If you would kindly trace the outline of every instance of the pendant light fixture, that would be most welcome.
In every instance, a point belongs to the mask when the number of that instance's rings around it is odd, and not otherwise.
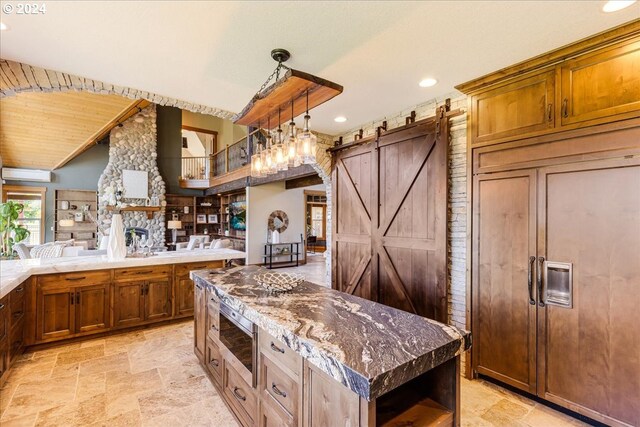
[[[297,153],[296,126],[294,119],[294,101],[292,97],[291,106],[291,122],[289,123],[288,136],[285,145],[289,167],[295,167],[300,166],[300,162]]]
[[[251,157],[251,177],[260,178],[265,176],[262,158],[262,145],[259,141],[256,145],[256,151]],[[260,128],[260,124],[258,124],[258,131]]]
[[[317,137],[309,130],[309,124],[310,116],[308,110],[308,103],[309,97],[307,90],[306,99],[307,104],[306,113],[304,117],[304,126],[302,131],[297,135],[297,150],[299,159],[301,163],[308,164],[316,163],[316,157]]]
[[[266,147],[261,154],[263,162],[263,166],[265,174],[269,175],[277,173],[277,168],[274,159],[272,143],[272,134],[270,128],[270,120],[269,118],[266,140]]]
[[[283,133],[280,122],[281,120],[281,110],[282,109],[278,108],[278,126],[276,136],[276,143],[273,149],[274,157],[274,162],[275,160],[277,170],[280,171],[288,170],[288,163],[287,152],[284,144]]]

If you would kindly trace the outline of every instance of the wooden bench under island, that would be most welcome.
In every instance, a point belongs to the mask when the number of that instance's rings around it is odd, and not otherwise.
[[[310,427],[343,426],[460,426],[460,355],[472,346],[470,333],[448,325],[307,282],[286,293],[270,293],[255,280],[255,276],[267,270],[256,266],[244,266],[191,272],[195,287],[195,352],[224,401],[243,426],[299,426]]]

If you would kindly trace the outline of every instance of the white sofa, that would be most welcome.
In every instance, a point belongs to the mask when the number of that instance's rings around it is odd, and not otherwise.
[[[228,239],[215,239],[211,241],[209,235],[194,235],[190,237],[189,242],[179,243],[176,244],[176,251],[186,251],[200,249],[220,249],[229,248],[232,246],[232,242]]]

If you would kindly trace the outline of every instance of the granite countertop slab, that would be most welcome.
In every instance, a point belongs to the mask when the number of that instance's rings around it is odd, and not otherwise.
[[[33,275],[60,273],[130,267],[159,265],[236,259],[245,257],[245,252],[238,251],[231,249],[206,249],[202,250],[171,252],[161,252],[153,256],[145,258],[127,258],[123,260],[111,261],[105,255],[99,256],[85,256],[44,259],[10,260],[0,260],[0,299]]]
[[[308,282],[304,282],[292,291],[284,294],[271,294],[255,281],[254,276],[268,270],[255,266],[242,266],[213,271],[204,270],[191,272],[192,279],[203,286],[211,287],[221,300],[239,312],[333,378],[367,400],[374,399],[467,350],[472,343],[469,332],[432,320]]]

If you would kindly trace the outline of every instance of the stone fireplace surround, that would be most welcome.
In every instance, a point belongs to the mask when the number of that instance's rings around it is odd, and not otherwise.
[[[109,161],[98,182],[98,221],[104,229],[110,231],[111,221],[113,212],[107,209],[108,198],[104,196],[108,193],[107,188],[111,187],[117,190],[122,190],[122,170],[148,171],[149,198],[158,197],[160,202],[165,201],[166,187],[157,165],[157,144],[156,105],[152,104],[113,129],[110,134]],[[148,219],[145,212],[137,211],[122,212],[123,221],[125,228],[139,228],[147,230],[156,247],[165,246],[165,217],[164,212],[155,212],[152,219]],[[135,201],[138,205],[144,204],[143,200],[129,200],[125,198],[123,202],[128,204]]]

